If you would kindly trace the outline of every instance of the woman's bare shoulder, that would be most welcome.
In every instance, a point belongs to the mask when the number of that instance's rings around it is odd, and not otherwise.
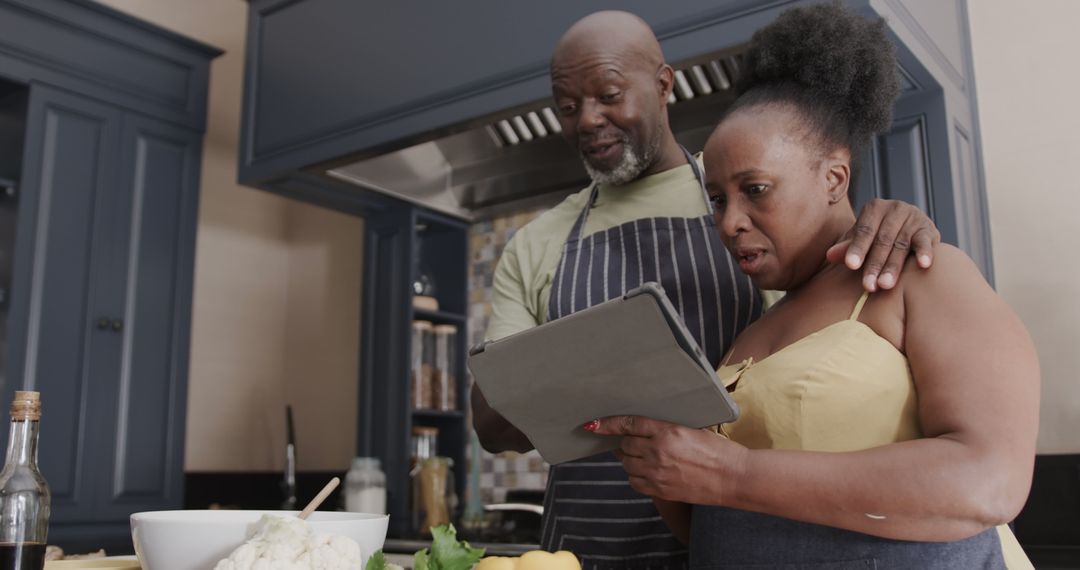
[[[973,324],[977,314],[999,323],[1007,323],[1011,326],[1018,326],[1018,318],[1010,307],[987,282],[986,278],[972,259],[960,249],[952,245],[940,244],[934,247],[934,260],[929,269],[920,269],[913,260],[909,260],[902,277],[905,320],[908,326],[912,325],[912,317],[929,322],[936,322],[962,320]]]
[[[910,256],[906,262],[899,283],[903,289],[905,295],[929,292],[939,288],[962,289],[972,293],[971,288],[991,292],[991,288],[975,262],[964,252],[952,244],[940,243],[934,247],[932,266],[925,269],[919,266],[914,256]]]

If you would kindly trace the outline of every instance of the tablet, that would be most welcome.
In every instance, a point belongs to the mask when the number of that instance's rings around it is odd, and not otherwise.
[[[490,406],[528,437],[546,461],[555,465],[618,448],[619,437],[598,435],[585,431],[582,424],[593,419],[617,415],[641,415],[697,428],[735,421],[739,411],[659,284],[649,282],[617,298],[499,340],[486,342],[472,349],[467,365]]]

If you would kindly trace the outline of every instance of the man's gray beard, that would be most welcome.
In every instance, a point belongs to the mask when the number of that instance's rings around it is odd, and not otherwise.
[[[622,157],[614,168],[606,172],[598,170],[591,165],[587,159],[582,160],[587,172],[592,180],[598,185],[605,185],[620,186],[636,180],[651,164],[660,146],[660,138],[658,137],[639,155],[627,139],[623,140],[623,150]]]

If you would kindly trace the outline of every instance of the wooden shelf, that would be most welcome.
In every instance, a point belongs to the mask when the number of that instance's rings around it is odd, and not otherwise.
[[[459,496],[464,496],[468,479],[468,459],[466,455],[470,429],[465,411],[415,410],[394,405],[380,407],[379,403],[410,403],[412,343],[411,320],[426,320],[438,325],[454,325],[458,329],[453,348],[455,355],[452,364],[456,400],[464,406],[467,401],[466,370],[468,296],[468,224],[410,204],[400,203],[365,222],[365,243],[374,248],[365,254],[363,302],[370,310],[364,313],[361,362],[372,363],[361,368],[362,393],[376,404],[362,419],[359,435],[361,453],[382,459],[387,477],[388,511],[391,515],[388,536],[414,535],[416,529],[411,528],[409,473],[413,426],[438,428],[437,455],[452,458],[455,489]],[[411,292],[417,270],[425,271],[438,285],[437,299],[440,310],[434,311],[414,307]]]
[[[464,419],[465,415],[463,411],[457,410],[443,411],[445,410],[421,409],[415,409],[411,411],[415,418],[446,419]]]
[[[467,320],[466,316],[455,313],[443,311],[433,311],[425,309],[414,308],[414,318],[418,320],[426,320],[438,324],[453,324],[458,325],[459,331],[463,329]]]

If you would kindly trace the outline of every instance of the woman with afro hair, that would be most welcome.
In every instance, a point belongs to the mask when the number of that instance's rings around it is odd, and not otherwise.
[[[829,249],[855,221],[850,198],[858,159],[873,137],[888,128],[898,90],[896,58],[881,21],[869,21],[833,3],[789,10],[753,37],[738,98],[709,139],[704,151],[706,179],[722,241],[759,288],[786,291],[785,297],[739,336],[717,373],[741,408],[740,419],[713,432],[634,416],[604,418],[585,426],[596,433],[623,436],[618,454],[635,489],[653,497],[670,527],[689,546],[691,568],[877,568],[948,569],[1032,567],[1006,524],[1021,510],[1031,484],[1038,419],[1040,373],[1035,352],[1025,326],[988,285],[971,259],[951,245],[936,245],[931,271],[906,271],[893,289],[866,293],[858,275],[827,261]]]

